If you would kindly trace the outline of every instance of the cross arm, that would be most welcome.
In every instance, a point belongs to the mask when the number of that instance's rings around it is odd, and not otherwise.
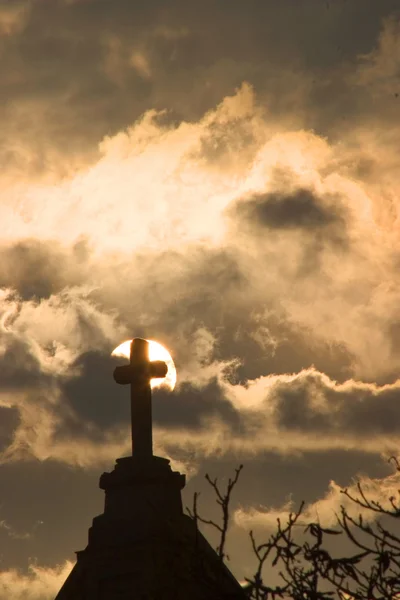
[[[168,369],[167,364],[163,361],[153,361],[145,365],[132,366],[131,364],[116,367],[113,374],[114,380],[119,384],[125,385],[126,384],[130,384],[139,379],[143,379],[162,378],[166,376]]]

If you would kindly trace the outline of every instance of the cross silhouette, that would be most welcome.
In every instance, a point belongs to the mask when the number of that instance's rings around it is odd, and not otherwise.
[[[131,424],[132,446],[132,456],[144,459],[151,457],[153,453],[152,444],[152,418],[151,387],[150,383],[152,378],[162,378],[166,376],[168,368],[165,362],[161,361],[150,361],[149,356],[149,344],[147,340],[140,338],[134,338],[131,343],[130,350],[130,361],[129,365],[119,366],[115,368],[113,376],[116,382],[123,385],[130,384],[131,400]]]

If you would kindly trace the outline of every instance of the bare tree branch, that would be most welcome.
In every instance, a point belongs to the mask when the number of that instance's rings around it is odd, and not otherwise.
[[[400,537],[382,523],[381,518],[398,523],[400,508],[394,498],[389,498],[389,509],[377,501],[369,499],[360,482],[357,486],[359,497],[355,497],[346,489],[341,491],[354,505],[371,512],[372,520],[365,521],[362,513],[352,517],[344,506],[336,517],[338,523],[334,529],[323,528],[319,523],[305,523],[303,519],[304,502],[297,511],[290,514],[284,524],[278,518],[275,530],[265,542],[257,543],[253,531],[249,532],[251,545],[256,562],[254,576],[246,578],[246,593],[251,600],[264,600],[288,599],[297,600],[400,600]],[[221,536],[217,551],[222,561],[227,557],[225,552],[227,532],[229,525],[229,512],[232,491],[238,480],[242,466],[235,470],[235,476],[229,480],[226,490],[222,492],[217,480],[206,475],[206,479],[215,492],[216,500],[222,511],[222,524],[198,516],[198,494],[194,495],[192,511],[187,510],[195,522],[213,526]],[[349,556],[334,556],[329,550],[329,542],[333,536],[341,536],[350,544],[352,549]],[[281,582],[274,586],[267,584],[274,569]],[[396,470],[400,472],[400,463],[397,458],[391,457]]]
[[[226,541],[230,518],[230,513],[229,511],[232,491],[237,483],[244,465],[240,465],[235,471],[235,476],[231,479],[229,477],[227,488],[223,493],[219,487],[217,479],[212,480],[207,473],[204,477],[213,489],[216,495],[216,502],[221,507],[222,513],[222,525],[219,524],[212,520],[205,519],[198,514],[197,502],[199,494],[195,492],[193,502],[193,506],[192,510],[186,508],[188,513],[195,521],[197,526],[199,522],[214,527],[220,534],[220,541],[217,550],[218,555],[223,562],[225,557],[229,558],[225,553]]]

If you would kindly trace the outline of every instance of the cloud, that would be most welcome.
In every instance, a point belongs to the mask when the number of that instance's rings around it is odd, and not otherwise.
[[[388,95],[397,97],[395,93],[399,94],[398,85],[398,75],[400,68],[400,46],[398,37],[400,25],[398,15],[394,14],[385,18],[375,46],[372,50],[359,56],[360,64],[354,79],[360,86],[367,89],[375,99],[383,99],[388,100]],[[382,111],[382,117],[386,116]]]
[[[380,386],[350,380],[340,384],[311,369],[294,375],[278,375],[260,378],[242,385],[232,385],[226,381],[221,383],[226,399],[230,401],[239,418],[239,422],[210,413],[203,417],[208,428],[198,431],[186,432],[182,429],[171,433],[164,426],[158,430],[159,440],[168,446],[172,444],[177,448],[196,449],[198,454],[208,456],[213,453],[226,453],[239,451],[248,456],[255,455],[267,450],[283,453],[326,451],[334,449],[360,449],[372,453],[395,453],[398,445],[399,433],[396,425],[399,393],[399,382],[390,385]]]
[[[361,449],[368,453],[390,453],[396,451],[399,438],[397,412],[399,392],[398,382],[381,387],[350,380],[340,384],[312,369],[293,375],[279,375],[263,377],[244,385],[229,383],[229,373],[223,367],[218,378],[196,384],[183,381],[173,394],[160,390],[155,392],[153,409],[156,453],[167,454],[183,461],[190,452],[195,462],[204,457],[240,452],[243,456],[254,457],[266,451],[274,451],[285,455],[338,449],[349,450]],[[126,451],[129,445],[129,432],[128,403],[123,390],[113,390],[111,376],[111,360],[94,355],[87,355],[83,363],[87,378],[66,381],[64,388],[52,389],[43,394],[31,392],[22,398],[18,407],[21,421],[14,431],[13,441],[3,453],[3,460],[15,460],[30,456],[43,460],[50,457],[73,465],[99,465]],[[98,377],[99,369],[103,369],[104,375]]]
[[[347,347],[360,374],[368,371],[375,361],[374,369],[394,369],[397,364],[381,334],[388,313],[378,302],[374,308],[375,322],[364,305],[368,296],[379,291],[380,270],[384,264],[387,278],[392,277],[390,248],[382,242],[371,213],[371,200],[362,185],[347,177],[346,166],[338,165],[337,149],[315,134],[303,131],[279,132],[262,116],[250,87],[245,85],[235,95],[228,97],[197,124],[183,123],[176,127],[161,125],[152,111],[126,131],[104,141],[102,147],[103,156],[93,168],[57,185],[29,187],[23,207],[12,217],[4,203],[5,221],[12,223],[11,238],[24,238],[26,233],[48,239],[60,238],[65,247],[86,238],[87,256],[79,267],[73,265],[74,253],[63,255],[55,245],[55,256],[44,254],[49,276],[54,272],[50,265],[62,261],[61,267],[53,277],[55,286],[61,286],[70,278],[71,285],[85,278],[99,290],[98,297],[115,306],[119,304],[118,279],[125,272],[126,295],[132,297],[128,287],[140,288],[141,295],[163,289],[162,296],[181,298],[181,276],[192,277],[191,287],[201,283],[198,263],[203,270],[202,279],[209,296],[214,292],[208,282],[222,281],[223,270],[236,271],[237,281],[247,282],[247,299],[243,293],[244,286],[224,302],[236,307],[249,301],[258,313],[284,313],[284,319],[296,327],[305,327],[329,343]],[[239,227],[233,231],[225,212],[239,200],[253,196],[268,199],[265,209],[270,224],[287,223],[262,239],[245,239]],[[304,225],[306,219],[315,220],[317,211],[320,219],[332,213],[332,224],[322,229],[338,242],[347,241],[348,248],[326,247],[322,233],[307,241]],[[367,320],[373,347],[380,348],[371,361],[365,353]],[[47,293],[38,274],[27,293]],[[30,259],[43,264],[43,250],[32,248],[27,253]],[[294,198],[302,212],[295,217],[291,206]],[[296,239],[292,234],[295,229],[303,231],[303,237]],[[221,271],[212,273],[217,255]],[[312,300],[317,309],[310,312],[307,308]],[[214,141],[219,151],[210,154]],[[307,206],[305,191],[312,195]],[[156,314],[161,310],[152,302]],[[139,306],[136,315],[143,314]]]
[[[72,288],[44,299],[24,301],[11,290],[2,289],[1,298],[1,331],[2,353],[6,358],[11,353],[9,364],[14,366],[16,380],[18,376],[17,368],[28,371],[35,371],[39,374],[59,376],[69,368],[76,357],[94,344],[99,348],[108,340],[113,338],[118,327],[115,314],[105,314],[90,299],[90,288]],[[29,354],[23,361],[24,353]],[[17,347],[13,353],[12,346]]]
[[[0,529],[4,530],[9,537],[16,540],[28,540],[33,537],[35,531],[37,527],[41,525],[40,521],[36,522],[34,526],[31,531],[23,532],[16,531],[13,526],[9,524],[6,520],[0,520]]]
[[[1,301],[2,323],[0,334],[0,349],[2,354],[1,391],[0,401],[4,409],[17,410],[19,418],[13,425],[10,444],[3,449],[1,461],[16,460],[33,456],[43,460],[51,456],[69,462],[86,464],[94,459],[95,454],[107,456],[110,451],[119,452],[124,445],[126,436],[119,431],[109,440],[109,451],[98,449],[101,444],[98,440],[90,450],[90,435],[88,439],[89,447],[85,453],[85,439],[56,440],[55,435],[60,422],[68,423],[70,418],[67,405],[63,406],[59,387],[70,379],[79,376],[80,365],[75,362],[78,357],[93,347],[108,347],[118,328],[114,315],[107,315],[88,299],[88,290],[71,289],[45,299],[24,301],[14,292],[3,290]]]
[[[300,449],[325,448],[331,447],[354,448],[359,444],[366,451],[378,452],[395,451],[398,437],[395,414],[398,406],[399,382],[390,385],[380,386],[350,380],[340,384],[313,370],[309,369],[295,375],[278,375],[260,378],[243,386],[224,385],[227,396],[236,408],[240,410],[246,422],[246,412],[255,428],[254,446],[262,440],[267,444],[272,442],[278,432],[284,435],[286,449],[292,443]],[[268,435],[261,436],[263,429]]]
[[[351,88],[343,84],[343,62],[354,68],[358,55],[369,52],[372,38],[379,33],[380,20],[390,9],[387,2],[368,3],[368,9],[336,7],[330,9],[329,32],[324,31],[331,43],[321,43],[321,28],[316,23],[327,24],[327,7],[314,2],[289,13],[285,6],[258,4],[243,26],[243,16],[238,4],[227,14],[208,1],[199,10],[193,11],[179,0],[173,4],[167,14],[155,1],[133,6],[124,0],[117,0],[112,7],[106,3],[55,0],[50,7],[38,2],[3,4],[1,21],[7,34],[2,41],[5,68],[1,74],[4,109],[0,117],[4,138],[0,151],[3,164],[17,176],[51,179],[70,174],[98,159],[97,143],[107,135],[114,135],[136,120],[150,107],[160,110],[168,109],[180,121],[197,121],[245,80],[257,87],[275,122],[283,120],[310,128],[317,124],[323,134],[337,131],[344,113],[355,119],[360,103],[359,95],[350,103]],[[346,29],[359,35],[342,36]]]
[[[18,410],[19,422],[9,427],[14,437],[2,460],[16,460],[28,455],[88,465],[124,451],[128,437],[125,401],[111,403],[112,383],[106,376],[109,352],[121,340],[144,331],[150,338],[156,336],[174,351],[181,386],[173,397],[159,395],[157,424],[160,449],[185,448],[196,442],[198,454],[238,448],[250,453],[273,447],[281,452],[361,445],[370,452],[394,444],[398,436],[392,419],[381,415],[377,397],[391,415],[396,414],[397,382],[389,393],[383,383],[396,381],[399,362],[397,338],[398,277],[396,239],[398,164],[394,138],[379,120],[368,130],[355,121],[341,140],[305,126],[311,73],[285,74],[294,86],[301,109],[299,118],[277,113],[272,91],[239,79],[237,90],[229,83],[241,72],[227,76],[213,105],[202,100],[203,111],[193,110],[191,119],[177,118],[165,95],[154,110],[134,109],[105,130],[87,131],[79,111],[77,131],[91,139],[90,153],[85,145],[74,166],[63,160],[62,136],[48,139],[50,129],[43,129],[44,143],[54,166],[42,173],[38,165],[17,180],[14,170],[4,170],[0,195],[3,230],[0,281],[2,288],[2,405],[8,410]],[[88,40],[98,36],[87,64],[84,44],[63,28],[61,16],[89,27],[94,3],[77,3],[49,13],[48,19],[64,31],[64,37],[49,42],[53,54],[67,60],[84,55],[74,73],[81,110],[103,111],[94,98],[98,88],[105,98],[133,85],[126,73],[146,84],[161,77],[160,50],[170,52],[168,60],[190,71],[193,54],[186,64],[182,49],[193,49],[198,33],[178,22],[146,28],[133,48],[122,32],[104,22],[99,30],[88,29]],[[366,95],[376,61],[389,61],[387,47],[394,47],[394,19],[384,25],[378,47],[357,57],[360,48],[348,48],[349,63],[337,62],[331,83],[343,73],[346,86],[354,76]],[[39,81],[55,68],[40,28],[32,29],[42,12],[38,4],[28,18],[26,36],[42,60]],[[207,53],[197,73],[217,75],[225,58],[212,64]],[[22,112],[47,105],[49,90],[45,100],[31,95],[27,104],[15,103]],[[357,428],[366,417],[381,431],[369,439]],[[28,163],[35,147],[30,137],[19,148]],[[87,65],[102,65],[90,81],[85,81]],[[116,21],[119,28],[128,6],[122,2]],[[257,393],[260,397],[260,413],[252,408]],[[76,98],[70,104],[58,107],[67,116]],[[61,81],[58,94],[66,93]]]
[[[59,292],[65,288],[84,285],[88,274],[90,250],[84,240],[79,240],[70,248],[62,247],[55,239],[48,242],[37,239],[24,239],[12,244],[3,244],[2,252],[2,262],[0,268],[0,286],[6,288],[12,288],[16,290],[21,298],[25,300],[47,298],[51,295]]]
[[[192,428],[179,425],[179,419],[168,418],[163,420],[161,410],[157,422],[155,437],[160,448],[169,453],[189,453],[198,458],[239,453],[248,459],[257,457],[267,450],[286,455],[301,453],[326,452],[333,450],[361,450],[373,454],[386,454],[395,453],[398,446],[399,434],[397,426],[399,382],[382,387],[349,380],[340,385],[322,374],[310,369],[295,375],[278,375],[260,378],[242,385],[221,381],[225,402],[229,401],[232,406],[228,411],[219,409],[219,402],[214,401],[211,407],[202,393],[195,396],[199,406],[193,413],[201,416],[201,427]],[[191,403],[190,395],[186,389],[182,389],[182,403]],[[176,401],[181,402],[179,394]]]
[[[7,600],[11,593],[14,600],[48,600],[54,598],[73,566],[71,562],[67,561],[65,563],[54,568],[41,567],[34,564],[30,565],[28,573],[24,574],[15,569],[5,570],[0,573],[0,596],[1,600]]]
[[[320,230],[336,224],[344,226],[345,220],[341,218],[339,214],[334,213],[338,210],[334,205],[330,211],[314,195],[311,190],[299,189],[291,194],[281,196],[271,193],[255,197],[239,203],[235,206],[239,218],[244,218],[255,226],[265,227],[273,229],[289,229]]]
[[[240,415],[227,400],[216,380],[211,380],[206,386],[199,388],[185,381],[179,388],[176,394],[161,390],[155,395],[154,404],[154,417],[155,428],[159,424],[164,428],[192,430],[202,431],[205,424],[203,418],[207,422],[215,417],[228,424],[233,432],[236,429],[240,429]]]
[[[379,513],[361,507],[343,493],[343,489],[334,481],[330,481],[328,490],[324,496],[314,502],[306,504],[299,522],[305,525],[312,522],[318,522],[323,527],[331,527],[337,525],[337,518],[341,513],[342,506],[351,517],[356,518],[361,515],[365,523],[371,523],[379,518]],[[392,510],[390,498],[397,502],[399,494],[399,476],[397,472],[384,478],[371,478],[365,475],[359,475],[345,488],[352,498],[363,501],[359,491],[358,485],[360,485],[366,498],[373,503],[379,503],[385,510]],[[287,522],[290,513],[295,512],[299,507],[294,505],[294,501],[290,500],[279,508],[269,508],[265,507],[261,510],[254,508],[238,508],[234,514],[234,520],[237,525],[249,529],[253,527],[259,527],[274,531],[278,518],[283,523]]]
[[[263,240],[261,245],[256,238],[245,243],[239,234],[231,239],[229,229],[226,245],[218,249],[223,234],[223,211],[230,202],[237,202],[237,190],[232,190],[220,206],[210,205],[210,210],[220,214],[220,233],[203,244],[195,228],[188,236],[184,229],[179,244],[186,244],[186,252],[175,250],[176,237],[170,237],[171,249],[160,253],[156,246],[152,251],[137,250],[138,241],[131,242],[127,232],[110,243],[119,245],[113,253],[107,248],[101,252],[103,239],[101,231],[91,238],[90,271],[86,263],[76,267],[76,275],[66,252],[56,245],[54,257],[50,244],[45,244],[46,253],[40,246],[25,243],[28,258],[41,267],[36,270],[37,283],[31,284],[25,275],[18,286],[27,297],[32,297],[32,284],[40,299],[21,300],[10,291],[5,295],[4,318],[8,357],[13,369],[10,376],[20,385],[26,376],[28,364],[33,378],[28,384],[41,383],[46,395],[29,392],[21,403],[22,423],[6,456],[16,458],[24,447],[41,459],[51,456],[81,464],[88,464],[97,457],[101,460],[126,444],[126,424],[121,423],[113,429],[114,418],[110,422],[111,430],[107,433],[108,451],[97,452],[101,441],[101,431],[95,423],[106,406],[106,397],[98,406],[91,399],[86,410],[84,398],[71,382],[71,389],[77,398],[63,405],[63,396],[54,380],[55,375],[73,378],[85,374],[84,362],[92,348],[104,348],[120,335],[125,339],[130,325],[159,331],[176,346],[181,379],[190,379],[204,388],[202,393],[204,398],[210,380],[228,368],[233,376],[239,365],[233,361],[244,353],[240,351],[240,327],[249,326],[249,337],[257,342],[252,348],[263,347],[265,339],[274,340],[266,358],[279,352],[281,321],[287,322],[293,329],[304,324],[312,327],[317,345],[319,336],[326,337],[331,343],[346,344],[354,357],[355,346],[351,333],[366,332],[361,322],[356,329],[347,316],[343,325],[338,329],[338,298],[332,297],[331,288],[340,290],[341,283],[330,263],[337,264],[338,258],[325,252],[319,269],[312,278],[309,272],[299,271],[302,262],[299,255],[297,269],[293,272],[293,262],[301,248],[301,242],[294,242],[285,232],[294,228],[307,232],[312,224],[316,230],[325,229],[336,223],[341,227],[345,218],[349,236],[363,224],[358,217],[331,217],[327,205],[334,216],[340,208],[324,203],[324,195],[303,191],[298,192],[267,192],[256,199],[265,198],[264,221],[269,228],[284,234],[279,240]],[[222,438],[228,439],[227,447],[250,448],[250,438],[236,439],[228,429],[234,423],[221,425],[222,415],[216,417],[206,411],[212,442],[202,439],[202,431],[196,441],[201,453],[207,444],[210,451],[219,450]],[[243,107],[241,93],[248,98],[249,90],[238,93],[238,107],[230,97],[214,115],[207,116],[205,120],[227,122],[252,110]],[[270,273],[266,271],[261,288],[257,271],[271,251],[276,252],[280,245],[290,249],[290,262],[282,251]],[[235,353],[219,356],[219,330],[223,321],[231,321],[230,344],[236,342]],[[277,145],[276,139],[261,147],[262,163],[255,159],[255,171],[244,177],[243,191],[257,180],[254,174],[268,166],[269,144]],[[294,437],[286,445],[291,448],[317,448],[321,442],[305,440],[304,433],[310,426],[305,420]],[[121,149],[126,142],[129,157],[131,138],[108,142],[106,163],[116,151],[118,160],[112,159],[112,168],[118,170]],[[150,130],[144,133],[146,142],[144,152],[150,152],[153,142],[158,149],[160,132],[152,120]],[[313,145],[322,143],[313,136],[291,136],[293,146],[306,144],[313,157]],[[323,426],[324,415],[304,406],[304,415]],[[139,247],[154,234],[149,224],[140,231]],[[86,288],[73,286],[81,268],[87,274]],[[353,444],[351,440],[339,441],[339,436],[333,433],[326,446]],[[299,302],[299,295],[303,300],[313,294],[314,310],[310,311]],[[349,260],[349,269],[355,270],[351,260],[354,255],[345,248],[342,266]],[[165,427],[160,439],[170,445],[172,431]],[[270,438],[270,447],[283,447],[276,432]],[[263,431],[256,424],[245,418],[243,427]],[[308,382],[300,391],[299,407],[308,393]],[[178,445],[185,447],[187,435],[179,433],[176,438]],[[50,283],[54,278],[59,291],[50,295]],[[111,209],[122,219],[124,206]],[[271,314],[278,335],[270,334]],[[104,205],[104,227],[111,207]],[[58,256],[64,257],[59,274],[56,267]],[[293,220],[293,212],[300,204],[300,216]],[[326,290],[320,288],[319,283],[324,272]],[[304,175],[309,181],[317,176],[315,171]],[[291,431],[282,417],[277,424]],[[132,136],[141,135],[143,121]],[[280,410],[284,415],[284,394],[283,389]],[[323,322],[325,313],[331,310],[328,323]],[[18,377],[16,367],[19,361],[23,370]],[[180,342],[173,342],[171,335],[176,336],[179,331]],[[257,305],[259,309],[257,319],[251,312]],[[111,414],[111,407],[103,412],[107,420]],[[380,321],[376,320],[375,331],[379,336]],[[257,441],[252,448],[262,448],[264,443]],[[185,141],[185,153],[178,152],[177,157],[188,156]],[[124,289],[118,284],[124,272]],[[201,330],[199,325],[204,319],[208,325]],[[251,377],[263,377],[260,370]],[[286,395],[296,397],[293,388]],[[324,313],[315,310],[315,306],[323,307]],[[370,320],[369,337],[374,332]],[[196,207],[190,221],[195,222]],[[61,273],[65,280],[56,283]],[[138,253],[133,259],[130,254],[133,250]],[[259,261],[250,265],[251,257]],[[242,374],[249,379],[245,367]],[[266,302],[269,309],[261,311]],[[244,315],[239,323],[237,314]],[[311,210],[311,220],[305,215]],[[55,437],[63,431],[58,442]],[[307,345],[312,339],[308,333]],[[179,129],[171,132],[174,137]],[[296,407],[295,402],[286,406]],[[43,387],[47,376],[47,388]],[[276,179],[271,183],[276,188]]]
[[[30,8],[30,4],[29,0],[26,1],[22,0],[17,0],[11,4],[7,2],[0,4],[0,35],[5,36],[10,36],[14,34],[19,33],[23,30],[26,25],[28,19]]]
[[[113,418],[105,396],[92,378],[98,406],[77,378],[100,366],[104,357],[119,341],[142,331],[153,338],[155,330],[175,354],[182,383],[190,380],[204,398],[212,385],[221,410],[229,413],[214,414],[206,401],[193,416],[195,424],[208,419],[214,449],[225,436],[229,447],[250,447],[250,438],[237,439],[229,430],[235,423],[236,399],[243,395],[241,383],[247,380],[250,389],[259,389],[271,370],[283,378],[279,388],[276,424],[259,419],[270,435],[269,447],[320,448],[321,440],[305,440],[305,432],[314,427],[327,428],[325,414],[306,402],[312,386],[309,368],[333,370],[341,382],[353,377],[391,377],[399,363],[396,347],[396,262],[391,243],[385,240],[375,220],[368,185],[349,174],[354,154],[307,130],[283,130],[261,109],[251,86],[245,84],[197,122],[167,123],[157,111],[149,111],[130,127],[102,141],[100,160],[71,177],[51,183],[25,182],[16,211],[8,188],[3,193],[3,221],[10,224],[3,239],[4,261],[0,273],[3,285],[4,361],[4,384],[22,390],[12,400],[23,416],[7,458],[21,456],[27,447],[36,457],[56,456],[60,459],[90,465],[101,442],[101,422],[111,424],[106,434],[110,450],[125,447],[126,423],[117,408]],[[332,423],[327,447],[356,444],[349,437],[342,440]],[[265,436],[243,405],[241,427]],[[170,444],[175,432],[160,422],[162,444]],[[284,390],[285,373],[297,368],[302,373]],[[289,425],[291,410],[304,418],[297,432]],[[212,380],[222,386],[235,410],[231,409]],[[352,431],[351,414],[340,425]],[[281,442],[278,429],[284,429],[290,441]],[[187,436],[181,431],[176,438],[185,447]],[[196,393],[187,385],[188,405]],[[199,449],[208,444],[197,431]],[[382,436],[396,436],[382,424]],[[265,447],[257,437],[253,448]],[[340,394],[336,387],[332,407]],[[223,387],[226,378],[233,389]],[[170,423],[182,422],[171,415]]]

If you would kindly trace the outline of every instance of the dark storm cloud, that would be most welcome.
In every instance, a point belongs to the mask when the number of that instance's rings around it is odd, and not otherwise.
[[[380,29],[382,18],[398,8],[396,0],[323,3],[309,0],[303,3],[254,1],[246,12],[240,2],[231,2],[228,12],[223,4],[213,1],[203,2],[195,7],[180,0],[166,6],[156,0],[138,4],[126,0],[79,2],[41,2],[32,0],[29,11],[21,16],[21,27],[1,39],[3,58],[0,69],[3,112],[0,116],[3,128],[2,163],[23,165],[35,172],[69,169],[58,159],[65,154],[90,160],[97,154],[96,144],[106,135],[112,134],[129,125],[148,108],[171,110],[176,119],[195,120],[247,79],[266,100],[271,114],[304,113],[304,103],[313,109],[304,119],[321,130],[334,129],[335,121],[373,109],[362,100],[364,94],[345,84],[342,75],[331,76],[325,72],[370,51]],[[21,144],[34,150],[27,154]]]
[[[79,356],[76,362],[71,367],[79,372],[79,376],[70,379],[60,386],[62,397],[60,406],[61,410],[69,407],[72,411],[70,418],[66,417],[59,434],[70,436],[76,434],[88,434],[88,425],[95,425],[97,429],[94,432],[97,438],[101,438],[102,432],[108,428],[113,428],[116,424],[129,423],[129,386],[121,386],[116,384],[113,378],[113,371],[117,365],[127,363],[123,358],[108,356],[95,351],[89,351]]]
[[[245,234],[259,256],[260,266],[272,261],[288,270],[287,277],[296,279],[303,284],[305,279],[324,271],[324,261],[332,252],[341,253],[349,259],[350,242],[348,228],[351,224],[350,213],[345,209],[343,200],[338,197],[319,196],[310,189],[300,188],[292,190],[280,190],[257,194],[239,199],[227,209],[226,214],[231,224],[235,236]],[[286,264],[285,255],[293,256],[290,266]]]
[[[0,264],[0,287],[11,288],[17,291],[20,298],[24,300],[48,298],[51,294],[57,294],[66,287],[81,285],[87,280],[87,260],[89,256],[89,249],[85,240],[79,240],[71,249],[63,247],[56,241],[43,241],[35,239],[20,240],[12,245],[4,245],[0,250],[1,259]]]
[[[240,356],[243,363],[235,370],[235,381],[242,381],[253,380],[263,375],[299,372],[312,366],[321,372],[338,381],[343,381],[352,376],[352,355],[343,345],[326,343],[313,337],[310,332],[300,328],[295,324],[285,321],[286,315],[282,312],[264,321],[264,325],[260,327],[256,318],[241,319],[242,327],[237,327],[235,335],[235,321],[227,321],[228,325],[227,330],[219,333],[219,341],[216,353],[218,358]]]
[[[314,434],[349,435],[367,439],[371,436],[391,436],[399,434],[400,412],[400,388],[398,383],[378,388],[373,385],[354,382],[348,382],[341,386],[327,385],[326,379],[317,372],[311,371],[288,383],[282,382],[278,384],[274,392],[276,404],[275,409],[275,415],[278,427],[286,430],[307,432]]]
[[[161,388],[154,393],[153,410],[154,421],[157,425],[168,428],[201,429],[209,417],[220,420],[234,431],[239,431],[241,421],[240,414],[225,397],[215,378],[202,388],[197,388],[189,383],[185,382],[174,392],[165,391]]]
[[[340,206],[335,206],[332,201],[329,206],[320,199],[310,190],[306,189],[298,189],[292,192],[274,192],[263,194],[258,194],[245,200],[240,200],[230,209],[240,219],[244,219],[255,227],[277,229],[299,229],[309,232],[325,230],[327,237],[332,231],[336,238],[345,227],[345,221]]]
[[[354,433],[362,436],[386,434],[391,435],[395,435],[399,433],[400,401],[400,390],[398,384],[393,387],[389,386],[381,390],[380,393],[373,389],[357,390],[340,393],[338,398],[332,399],[333,393],[327,393],[327,401],[329,405],[333,399],[332,406],[334,410],[339,415],[333,417],[334,426],[339,429],[341,428],[345,431],[354,431]]]
[[[32,348],[26,340],[11,337],[7,341],[7,345],[1,360],[0,379],[0,384],[2,391],[16,391],[25,389],[38,388],[47,384],[51,383],[52,378],[43,373],[42,366],[39,359],[34,353]],[[51,353],[51,348],[49,348],[49,356]]]
[[[0,452],[3,452],[9,445],[11,443],[14,432],[19,424],[19,413],[16,408],[0,407]]]

